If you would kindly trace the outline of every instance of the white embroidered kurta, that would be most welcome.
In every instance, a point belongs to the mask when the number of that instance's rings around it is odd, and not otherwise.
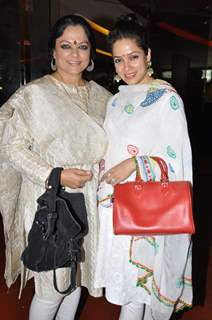
[[[0,210],[3,216],[6,250],[6,263],[5,276],[8,287],[12,284],[20,273],[22,274],[22,286],[32,274],[36,279],[36,291],[38,295],[53,299],[58,295],[53,288],[52,276],[51,272],[33,273],[25,272],[20,260],[20,256],[26,244],[27,235],[32,225],[37,205],[36,200],[45,190],[44,183],[52,168],[58,166],[66,168],[79,168],[91,170],[93,174],[93,179],[87,183],[84,188],[70,191],[75,192],[83,191],[85,197],[88,215],[89,232],[84,241],[85,257],[85,262],[81,263],[81,284],[88,288],[91,295],[97,296],[101,295],[101,290],[94,289],[93,284],[94,270],[95,266],[98,228],[97,219],[96,193],[98,182],[99,163],[105,152],[107,145],[106,135],[102,127],[105,114],[105,105],[111,93],[92,81],[81,87],[66,85],[51,76],[47,75],[28,84],[17,91],[0,110],[1,130],[1,149],[0,156],[1,162]],[[60,288],[66,288],[69,281],[67,269],[59,269],[57,273]]]
[[[113,235],[112,216],[112,203],[111,199],[113,191],[112,186],[103,182],[99,188],[99,204],[100,232],[95,283],[96,288],[106,287],[106,297],[110,302],[121,305],[131,302],[145,303],[151,306],[155,320],[168,320],[174,308],[180,309],[191,305],[192,299],[191,272],[191,240],[189,235],[181,235],[142,237],[118,236]],[[159,80],[155,80],[151,84],[119,86],[119,91],[109,102],[104,127],[108,136],[109,144],[105,158],[105,171],[131,156],[144,156],[145,161],[138,161],[143,179],[160,179],[160,173],[158,165],[147,156],[158,156],[164,159],[168,164],[170,180],[192,180],[192,166],[191,151],[183,105],[182,101],[174,89],[166,82]],[[127,180],[135,179],[134,173]]]

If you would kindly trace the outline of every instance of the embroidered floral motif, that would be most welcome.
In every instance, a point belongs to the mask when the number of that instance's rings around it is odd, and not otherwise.
[[[156,283],[155,279],[153,278],[152,286],[153,292],[156,298],[162,303],[169,307],[172,307],[176,302],[176,301],[169,299],[163,295],[161,293],[159,288]]]
[[[144,265],[137,261],[131,260],[130,258],[129,262],[134,265],[138,268],[142,269],[148,272],[148,273],[150,277],[153,273],[153,270],[148,268],[148,267]]]
[[[192,305],[190,304],[188,304],[184,301],[180,299],[176,308],[176,311],[174,312],[178,313],[183,310],[188,310],[192,308]]]
[[[148,282],[149,278],[151,278],[153,274],[153,269],[148,267],[149,266],[145,265],[139,261],[134,260],[133,257],[133,249],[134,251],[133,245],[134,245],[136,241],[144,241],[148,239],[149,239],[148,243],[152,246],[154,247],[154,237],[145,237],[141,236],[143,237],[132,237],[131,239],[129,251],[129,263],[142,270],[143,275],[138,277],[137,279],[136,286],[138,286],[143,288],[149,293],[147,294],[151,294],[150,290],[148,287]]]
[[[108,208],[112,207],[113,198],[113,194],[108,194],[105,198],[101,199],[97,199],[97,204],[102,206],[103,207]]]
[[[127,148],[128,153],[133,156],[136,156],[139,152],[138,148],[136,146],[132,145],[128,145]]]
[[[151,291],[150,290],[146,285],[148,281],[149,275],[148,273],[147,275],[146,275],[143,277],[139,277],[136,284],[137,287],[141,287],[145,289],[149,295],[151,295]]]
[[[166,90],[164,89],[158,89],[150,88],[144,101],[140,103],[141,108],[142,107],[146,107],[154,103],[160,98],[161,98],[163,94],[164,94]]]
[[[159,246],[157,242],[156,243],[156,238],[154,237],[147,236],[149,237],[144,236],[140,236],[138,237],[134,237],[134,242],[142,239],[145,241],[147,241],[150,245],[154,247],[155,251],[155,255],[157,254],[159,250]]]
[[[176,152],[172,149],[170,145],[168,146],[167,147],[167,153],[171,158],[175,159],[176,157]]]
[[[175,96],[171,96],[173,97],[170,97],[170,105],[173,110],[177,110],[180,106],[180,105]]]
[[[153,271],[153,270],[141,263],[141,262],[133,260],[133,246],[135,241],[141,240],[141,241],[147,237],[131,237],[130,243],[129,254],[129,262],[133,264],[137,267],[142,269],[149,273],[152,273]]]
[[[152,287],[154,294],[157,299],[164,304],[168,306],[172,306],[177,302],[172,300],[171,300],[166,297],[165,296],[161,294],[160,290],[156,283],[155,279],[153,277]],[[181,278],[177,280],[177,285],[179,289],[183,284],[186,285],[191,285],[191,279]],[[178,303],[178,305],[176,309],[179,311],[184,309],[185,308],[189,308],[192,306],[181,300],[179,300]]]
[[[132,114],[134,111],[134,106],[131,104],[127,104],[124,108],[124,109],[127,114]]]

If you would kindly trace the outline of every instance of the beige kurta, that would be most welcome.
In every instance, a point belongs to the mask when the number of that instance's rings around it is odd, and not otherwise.
[[[24,269],[20,260],[20,256],[26,244],[27,234],[31,227],[36,209],[36,200],[44,191],[44,182],[53,167],[60,166],[66,168],[80,168],[92,170],[93,174],[93,179],[85,185],[84,189],[76,189],[71,192],[80,190],[84,192],[88,214],[89,232],[84,241],[85,260],[81,265],[81,284],[89,289],[90,295],[97,296],[101,295],[101,291],[93,288],[93,279],[96,255],[98,227],[96,200],[96,193],[98,181],[98,164],[105,152],[107,144],[105,133],[102,128],[105,112],[106,103],[111,93],[92,81],[81,87],[66,85],[51,76],[47,75],[30,83],[18,90],[0,109],[0,132],[1,136],[0,167],[1,176],[0,193],[0,210],[3,216],[6,250],[6,263],[5,276],[7,285],[11,286],[21,272],[23,286],[32,274]],[[36,290],[38,295],[53,298],[58,296],[52,286],[52,278],[49,272],[36,274]],[[58,274],[60,286],[66,286],[69,278],[65,269],[61,269]],[[46,284],[42,285],[45,280]]]

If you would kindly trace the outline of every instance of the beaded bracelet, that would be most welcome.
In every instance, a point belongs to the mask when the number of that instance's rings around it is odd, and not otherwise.
[[[144,176],[144,180],[147,181],[153,181],[155,180],[155,176],[149,156],[138,156],[136,157],[138,164],[139,168],[142,176]]]

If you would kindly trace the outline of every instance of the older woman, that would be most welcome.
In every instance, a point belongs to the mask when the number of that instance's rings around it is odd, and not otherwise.
[[[60,18],[53,27],[50,39],[50,48],[52,55],[52,68],[55,72],[34,81],[19,89],[5,104],[1,109],[2,131],[2,148],[3,152],[1,166],[3,177],[1,184],[2,189],[0,203],[4,221],[7,260],[5,276],[9,287],[21,272],[22,287],[30,277],[34,276],[35,286],[35,295],[32,302],[30,312],[30,320],[49,320],[54,318],[59,319],[74,319],[80,295],[80,286],[71,294],[65,297],[57,293],[54,288],[52,278],[52,272],[45,272],[37,273],[25,270],[20,260],[20,256],[25,246],[28,233],[31,227],[36,209],[36,199],[45,191],[45,181],[53,168],[59,166],[64,168],[61,177],[61,184],[71,189],[83,191],[85,197],[88,215],[89,232],[84,241],[85,257],[85,262],[81,264],[81,285],[87,287],[91,295],[99,296],[102,290],[94,289],[93,281],[96,258],[97,236],[98,228],[96,216],[96,193],[98,181],[98,164],[105,152],[107,143],[104,130],[102,128],[106,102],[110,94],[103,88],[93,81],[87,82],[83,77],[83,73],[86,69],[91,70],[94,64],[95,45],[92,31],[88,23],[78,15],[71,15]],[[61,291],[67,287],[69,280],[69,272],[65,267],[56,271]]]

